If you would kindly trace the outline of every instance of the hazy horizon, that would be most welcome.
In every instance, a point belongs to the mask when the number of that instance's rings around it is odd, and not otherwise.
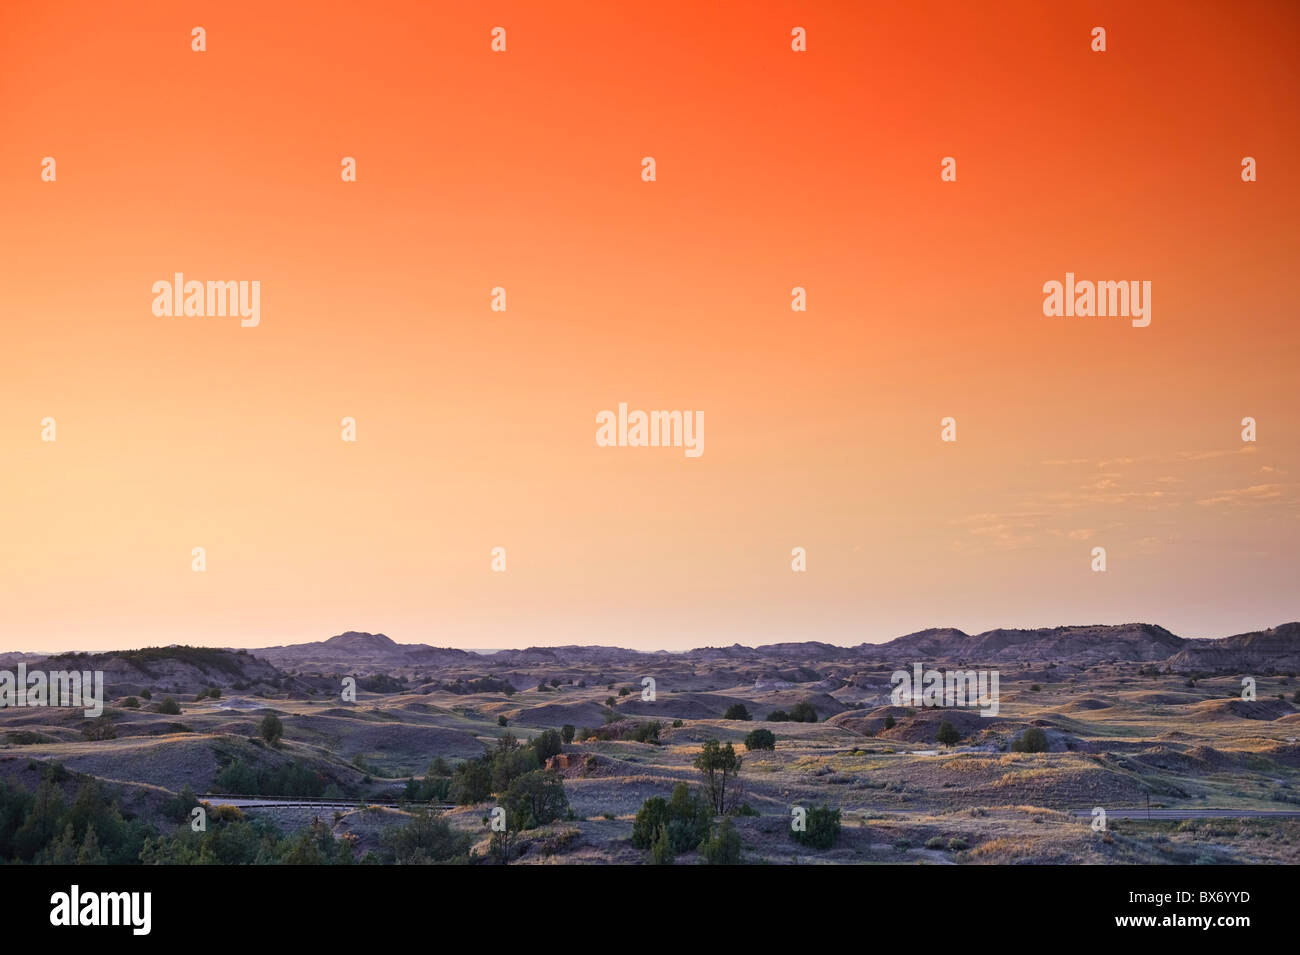
[[[108,647],[59,646],[55,647],[4,647],[0,653],[49,654],[68,652],[98,652],[173,645],[189,645],[231,649],[256,649],[317,643],[345,633],[363,633],[386,636],[399,645],[425,645],[440,649],[456,649],[487,656],[500,652],[533,648],[588,647],[601,646],[643,652],[681,653],[703,648],[739,646],[758,647],[772,644],[814,642],[848,648],[864,644],[881,644],[897,638],[928,630],[953,629],[974,636],[993,630],[1033,630],[1072,627],[1105,626],[1109,627],[1145,624],[1159,626],[1183,639],[1213,639],[1273,629],[1300,618],[1278,619],[1268,624],[1220,633],[1185,633],[1153,620],[1128,620],[1111,622],[1091,621],[1013,627],[1009,626],[972,629],[941,624],[896,633],[882,639],[868,640],[834,640],[805,637],[780,640],[737,640],[706,642],[684,647],[638,646],[615,640],[572,641],[546,644],[528,643],[490,647],[464,646],[427,639],[401,639],[383,630],[343,629],[326,635],[304,640],[232,643],[227,642],[199,643],[178,639],[161,642],[131,643]]]

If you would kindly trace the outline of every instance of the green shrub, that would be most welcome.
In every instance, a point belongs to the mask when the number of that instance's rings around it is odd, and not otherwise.
[[[117,732],[113,720],[106,713],[82,725],[82,734],[89,741],[100,741],[117,739]]]
[[[791,830],[791,834],[795,841],[813,848],[823,850],[832,847],[839,837],[841,830],[841,809],[822,806],[810,808],[806,814],[804,831]]]
[[[1045,732],[1040,727],[1029,727],[1013,742],[1011,748],[1013,752],[1034,753],[1039,753],[1048,751],[1048,741]]]
[[[259,726],[259,736],[272,746],[277,745],[283,734],[283,722],[274,714],[267,714],[262,720]]]
[[[489,763],[485,758],[464,761],[456,767],[452,775],[448,793],[449,800],[459,805],[471,805],[485,801],[492,793],[492,771]]]
[[[789,717],[791,721],[796,722],[816,723],[819,720],[815,709],[810,702],[805,700],[797,703],[790,710]]]
[[[747,721],[752,719],[751,715],[743,703],[734,703],[728,707],[724,713],[723,718],[729,720]]]
[[[413,778],[408,780],[401,798],[403,801],[416,803],[431,802],[444,803],[449,801],[449,796],[451,781],[450,777],[431,775],[426,775],[423,781]]]
[[[675,852],[679,853],[696,849],[708,836],[712,821],[712,810],[707,800],[702,794],[692,793],[686,783],[678,783],[674,788],[669,801],[669,829]]]
[[[395,862],[402,865],[427,864],[468,856],[471,839],[470,835],[454,831],[447,820],[439,815],[421,812],[404,826],[385,828],[380,834],[379,843],[391,853]]]
[[[189,821],[192,809],[199,806],[199,801],[187,785],[181,789],[176,795],[163,803],[160,811],[163,816],[174,823],[180,823]]]
[[[533,739],[531,744],[536,754],[539,763],[543,763],[551,757],[560,753],[563,747],[563,739],[560,733],[553,729],[547,729]]]
[[[633,826],[631,841],[634,848],[649,849],[660,830],[665,830],[669,819],[667,801],[661,797],[656,796],[646,799],[637,814]]]
[[[701,851],[704,861],[711,865],[732,865],[739,864],[741,860],[741,839],[730,817],[724,817],[716,827],[713,836],[701,845]]]
[[[236,759],[220,771],[214,779],[214,786],[219,791],[237,795],[251,795],[280,797],[321,796],[327,784],[321,774],[299,763],[292,763],[271,767],[259,767]]]
[[[633,824],[632,843],[636,848],[650,849],[656,836],[661,827],[667,832],[672,853],[677,854],[694,850],[708,837],[712,819],[712,811],[707,801],[699,795],[692,794],[683,782],[674,787],[670,800],[666,801],[661,797],[651,797],[644,802]]]
[[[36,744],[58,742],[56,738],[38,732],[25,730],[8,731],[6,742],[13,745],[32,745]]]
[[[512,735],[507,733],[498,739],[496,749],[490,754],[491,782],[491,791],[499,794],[505,792],[516,778],[542,768],[535,749],[530,746],[520,746],[517,739]]]
[[[776,736],[769,730],[759,728],[750,732],[746,737],[744,741],[747,750],[762,750],[775,751]]]
[[[672,865],[674,861],[674,856],[670,838],[665,825],[661,825],[658,829],[650,848],[650,865]]]
[[[659,744],[659,735],[663,725],[658,721],[652,721],[647,723],[640,723],[627,735],[639,742],[644,743]]]
[[[174,698],[169,696],[164,699],[156,708],[156,712],[167,715],[179,715],[181,711],[179,704]]]
[[[384,694],[399,693],[405,690],[405,684],[402,680],[386,674],[374,674],[357,679],[357,687],[367,692]]]
[[[518,828],[529,829],[548,824],[562,817],[569,808],[561,777],[553,771],[533,770],[514,779],[502,798],[502,804],[505,808],[509,819],[515,820]]]

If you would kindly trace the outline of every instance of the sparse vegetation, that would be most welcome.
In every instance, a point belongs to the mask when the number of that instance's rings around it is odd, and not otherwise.
[[[113,720],[106,713],[94,719],[87,721],[82,728],[82,734],[87,740],[94,741],[109,740],[117,738],[117,732]]]
[[[1099,835],[1061,809],[1095,804],[1099,792],[1116,805],[1191,808],[1280,808],[1300,805],[1300,771],[1293,766],[1296,692],[1292,678],[1260,668],[1256,700],[1240,698],[1240,676],[1124,663],[1070,664],[1052,684],[1034,683],[1054,668],[1042,659],[1002,672],[1010,702],[999,720],[972,720],[973,710],[881,706],[875,694],[888,667],[770,661],[663,660],[677,676],[668,681],[640,657],[632,670],[602,657],[596,664],[548,661],[546,676],[527,663],[402,667],[390,674],[403,692],[338,703],[338,676],[312,664],[274,672],[262,659],[239,658],[244,678],[188,673],[154,662],[148,702],[139,675],[105,687],[112,706],[94,720],[69,710],[0,710],[0,836],[1,861],[138,861],[447,863],[495,861],[732,862],[808,862],[849,863],[862,861],[996,863],[1300,862],[1300,822],[1274,819],[1116,820]],[[142,835],[132,856],[97,821],[93,835],[61,818],[28,829],[28,859],[10,852],[47,775],[68,810],[80,785],[76,776],[35,762],[66,753],[70,765],[154,785],[119,791],[103,783],[104,796]],[[274,798],[402,796],[396,805],[353,812],[330,806],[324,831],[306,810],[207,808],[210,837],[187,830],[196,791]],[[648,670],[661,678],[655,719],[636,715],[638,696],[605,708],[596,687],[629,685]],[[505,717],[506,679],[479,675],[485,670],[546,692],[518,694]],[[507,810],[508,832],[498,838],[480,824],[497,806]],[[811,806],[802,830],[790,828],[789,804]],[[751,679],[773,669],[798,690]],[[268,738],[261,729],[272,706],[282,729]],[[475,811],[436,813],[444,804],[477,805]],[[768,720],[748,729],[716,718]],[[249,695],[214,707],[222,691]],[[832,688],[831,675],[844,674],[844,692]],[[931,741],[957,751],[933,755]]]

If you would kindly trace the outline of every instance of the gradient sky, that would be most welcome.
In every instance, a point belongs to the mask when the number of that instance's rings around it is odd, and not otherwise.
[[[398,640],[468,648],[592,642],[653,649],[810,639],[850,644],[923,629],[1152,621],[1187,636],[1217,636],[1296,620],[1300,486],[1297,277],[1300,260],[1300,13],[1294,3],[997,3],[318,4],[292,15],[264,3],[0,4],[0,651],[184,643],[253,646],[319,639],[349,629],[383,631]],[[595,446],[595,414],[618,406],[704,411],[705,453]],[[1081,278],[1152,281],[1153,322],[1043,316],[1043,283],[1069,271]],[[193,279],[261,281],[261,321],[153,316],[151,284],[180,270]],[[791,27],[808,29],[808,53],[790,52]],[[941,157],[957,157],[958,182],[939,181]],[[340,441],[341,417],[358,419],[358,443]],[[1109,571],[1090,571],[1091,547],[1107,547]],[[1259,182],[1241,182],[1241,157],[1258,159]],[[1093,54],[1088,32],[1106,26],[1109,51]],[[938,440],[943,416],[957,417],[957,443]],[[491,547],[507,547],[508,572],[490,571]],[[794,285],[808,288],[808,312],[789,310]],[[508,53],[488,49],[495,25],[508,29]],[[357,158],[358,182],[340,181],[341,157]],[[793,546],[808,549],[808,573],[790,571]],[[495,285],[508,289],[508,312],[488,310]],[[191,27],[206,27],[208,52],[190,51]],[[1258,419],[1258,443],[1240,441],[1245,415]],[[207,573],[191,572],[192,547],[207,548]],[[639,179],[645,155],[657,158],[658,182]],[[43,156],[57,159],[57,182],[40,181]],[[43,417],[57,419],[57,442],[41,442]]]

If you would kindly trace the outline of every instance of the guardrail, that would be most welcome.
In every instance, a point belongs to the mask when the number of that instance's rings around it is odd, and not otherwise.
[[[457,808],[456,804],[451,804],[401,800],[395,797],[358,798],[304,797],[279,797],[238,794],[201,794],[195,797],[201,801],[219,805],[223,804],[241,806],[245,808],[268,808],[272,807],[289,808],[359,808],[367,806],[394,807],[405,805],[429,808],[443,811]]]

